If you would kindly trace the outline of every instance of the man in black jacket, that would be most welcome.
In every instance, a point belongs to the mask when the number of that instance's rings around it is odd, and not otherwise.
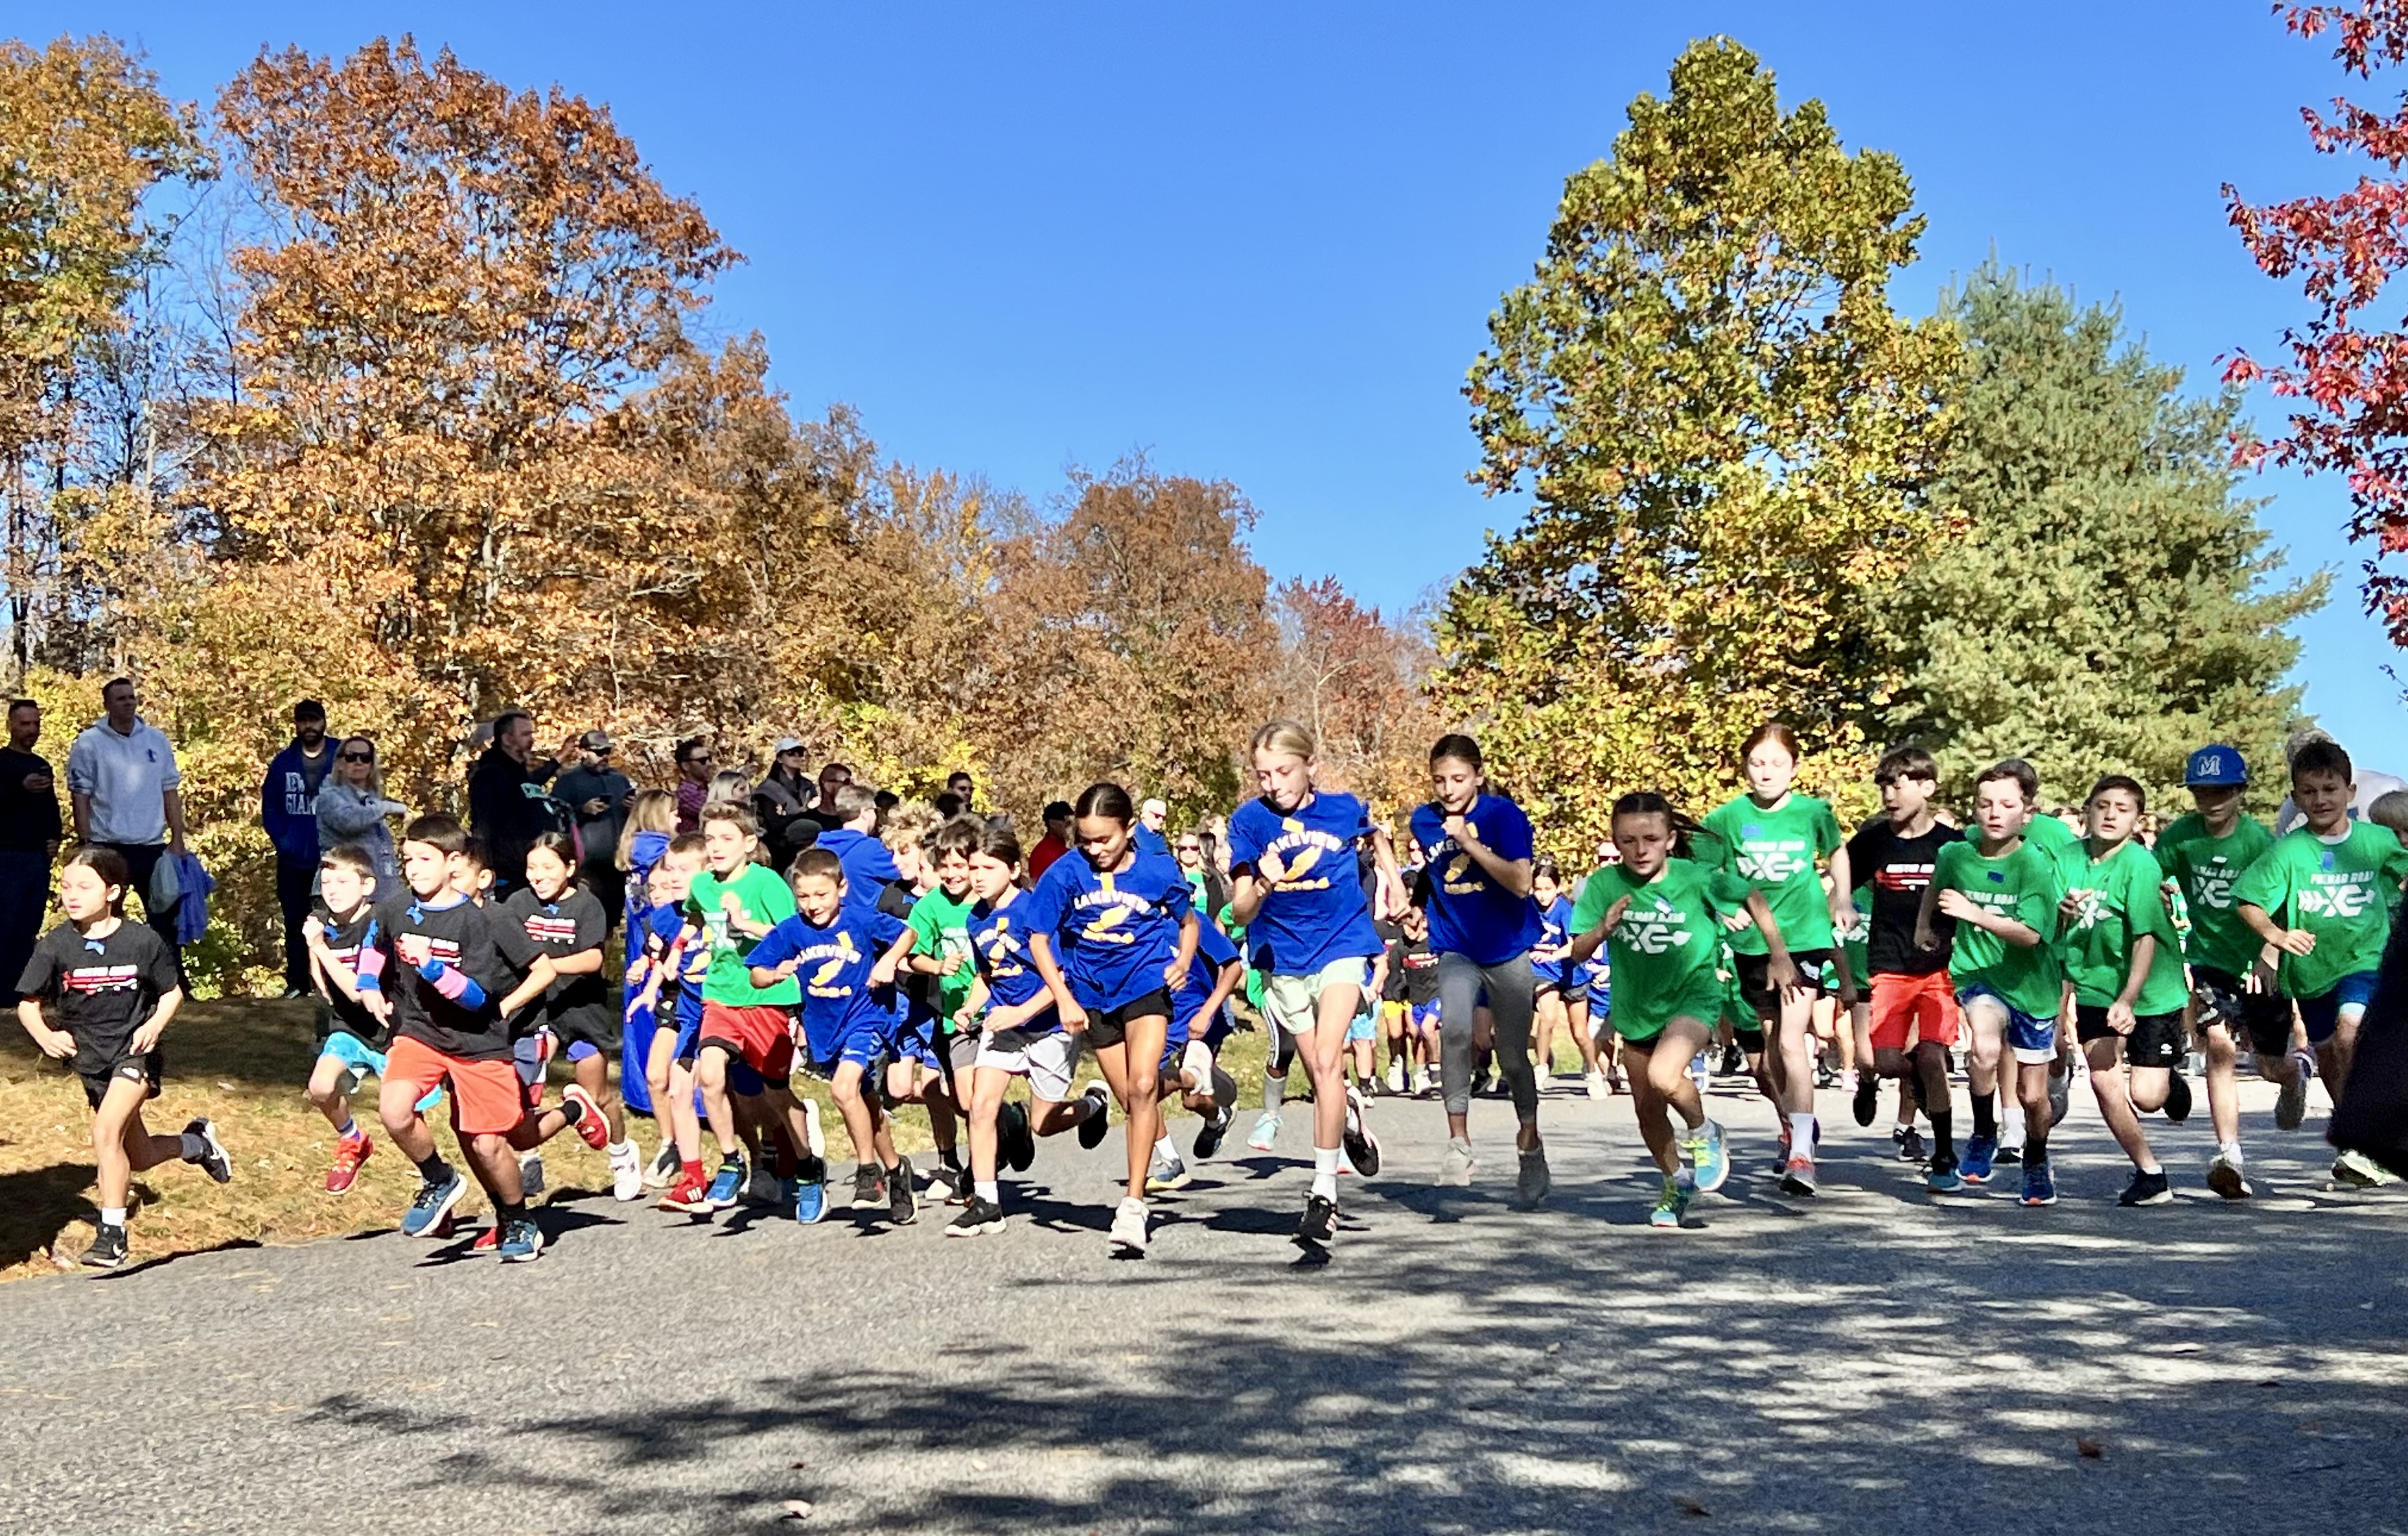
[[[623,915],[625,875],[616,866],[616,854],[634,788],[630,780],[614,767],[615,745],[607,733],[597,729],[585,732],[579,741],[580,762],[558,776],[553,797],[567,807],[575,819],[581,853],[580,880],[602,903],[607,924],[615,925]]]
[[[7,713],[7,746],[0,749],[0,1001],[15,1001],[15,986],[26,968],[50,903],[51,864],[62,842],[63,825],[52,767],[34,752],[41,732],[40,708],[32,698],[12,699]]]
[[[531,714],[515,709],[499,714],[493,723],[494,743],[474,766],[469,782],[470,829],[483,844],[498,895],[523,883],[526,854],[537,835],[562,826],[560,814],[543,790],[560,768],[556,759],[530,762],[535,731]]]

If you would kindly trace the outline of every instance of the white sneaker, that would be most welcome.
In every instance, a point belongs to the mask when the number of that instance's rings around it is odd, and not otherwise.
[[[1110,1234],[1111,1243],[1116,1254],[1142,1257],[1148,1247],[1149,1208],[1145,1200],[1125,1197],[1119,1204]]]
[[[639,1154],[632,1139],[609,1148],[608,1152],[609,1168],[612,1175],[612,1193],[616,1201],[630,1202],[641,1199],[644,1188],[643,1169]]]
[[[1477,1166],[1469,1142],[1459,1139],[1451,1139],[1437,1181],[1441,1185],[1469,1186],[1472,1181],[1472,1174]]]
[[[519,1157],[523,1187],[522,1201],[531,1200],[543,1192],[545,1186],[545,1174],[542,1159],[539,1154],[529,1152]]]
[[[1385,1079],[1387,1090],[1391,1095],[1401,1096],[1406,1092],[1406,1071],[1404,1062],[1399,1058],[1392,1058],[1388,1067]]]
[[[1248,1138],[1248,1145],[1255,1151],[1266,1152],[1273,1149],[1282,1122],[1280,1111],[1267,1110],[1262,1113]]]
[[[1430,1069],[1426,1066],[1420,1069],[1415,1079],[1414,1093],[1418,1096],[1428,1096],[1433,1090],[1433,1082]]]
[[[1584,1083],[1588,1097],[1594,1100],[1606,1100],[1610,1096],[1610,1087],[1605,1074],[1599,1070],[1591,1070],[1584,1074]]]
[[[645,1189],[659,1189],[667,1187],[676,1181],[681,1170],[681,1163],[673,1140],[664,1139],[652,1161],[644,1166],[642,1181]]]

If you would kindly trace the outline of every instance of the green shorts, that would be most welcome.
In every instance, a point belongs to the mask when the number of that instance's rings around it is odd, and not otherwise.
[[[1614,1034],[1632,1043],[1646,1045],[1656,1040],[1675,1018],[1688,1017],[1710,1032],[1725,1005],[1723,985],[1716,979],[1700,977],[1690,983],[1665,1007],[1648,1007],[1642,1015],[1619,995],[1610,1019]]]

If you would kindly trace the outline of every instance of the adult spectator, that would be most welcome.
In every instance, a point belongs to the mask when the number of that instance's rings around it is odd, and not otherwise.
[[[1168,805],[1160,798],[1148,798],[1140,805],[1139,822],[1133,840],[1140,851],[1168,856],[1171,851],[1165,832],[1168,817]]]
[[[1228,906],[1231,893],[1227,877],[1209,861],[1207,843],[1211,834],[1198,827],[1181,835],[1174,847],[1174,855],[1195,896],[1195,903],[1200,912],[1216,916]]]
[[[701,811],[708,802],[710,784],[714,775],[714,756],[705,738],[698,736],[678,740],[673,751],[678,778],[675,789],[677,807],[677,830],[681,833],[699,831]]]
[[[358,735],[344,739],[337,748],[334,773],[318,793],[316,820],[321,854],[348,843],[366,851],[375,870],[379,899],[396,895],[401,890],[401,873],[395,842],[388,819],[408,814],[408,807],[384,796],[374,740]]]
[[[0,999],[17,1000],[16,985],[29,961],[49,906],[50,868],[61,844],[63,829],[51,765],[34,752],[41,732],[41,711],[35,699],[15,698],[7,712],[7,746],[0,751]]]
[[[810,812],[823,833],[843,826],[846,823],[836,808],[839,792],[853,782],[853,772],[848,764],[831,761],[822,768],[818,780],[818,796]]]
[[[554,797],[568,807],[575,823],[580,852],[580,880],[602,904],[607,926],[616,926],[624,911],[625,873],[617,868],[616,853],[635,787],[629,778],[615,768],[615,744],[606,731],[588,730],[578,739],[578,763],[562,773],[554,787]]]
[[[1041,812],[1046,832],[1026,855],[1031,883],[1043,875],[1047,868],[1069,850],[1072,837],[1073,808],[1067,802],[1056,800],[1046,805]]]
[[[977,811],[973,777],[968,770],[956,770],[947,776],[944,786],[944,791],[958,797],[962,813],[973,813]]]
[[[774,743],[772,766],[752,794],[754,809],[771,855],[773,867],[783,872],[796,854],[815,842],[822,825],[810,812],[816,792],[806,771],[807,749],[799,739],[787,736]]]
[[[523,883],[525,856],[535,838],[546,831],[559,829],[560,818],[544,791],[561,768],[557,759],[532,760],[535,726],[531,714],[515,709],[497,715],[493,723],[493,744],[477,762],[469,781],[470,830],[483,842],[498,895]]]
[[[142,899],[147,923],[165,941],[182,977],[175,904],[152,902],[153,875],[163,855],[183,856],[187,851],[187,829],[179,767],[167,737],[140,719],[138,693],[131,681],[120,676],[103,686],[104,717],[79,736],[68,753],[68,781],[77,841],[112,847],[126,862],[131,891]]]
[[[319,865],[320,842],[316,818],[316,800],[334,766],[334,750],[326,736],[326,712],[321,701],[307,697],[293,706],[294,739],[269,762],[261,788],[262,821],[275,854],[277,896],[283,921],[285,998],[296,998],[310,995],[310,968],[303,926],[308,916]]]
[[[2408,787],[2400,777],[2368,768],[2353,756],[2355,789],[2347,814],[2352,821],[2366,820],[2373,801],[2384,794]],[[2293,734],[2285,744],[2286,765],[2306,746],[2314,742],[2331,742],[2334,739],[2318,727],[2308,727]],[[2277,811],[2274,831],[2278,837],[2287,833],[2305,820],[2287,795]]]

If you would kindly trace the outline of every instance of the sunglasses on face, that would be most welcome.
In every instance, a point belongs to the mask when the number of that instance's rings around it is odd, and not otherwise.
[[[363,752],[346,751],[338,754],[338,760],[346,762],[371,763],[375,760],[372,753]]]
[[[1179,846],[1178,852],[1183,854],[1200,854],[1202,851],[1199,845],[1193,844],[1182,844]]]

